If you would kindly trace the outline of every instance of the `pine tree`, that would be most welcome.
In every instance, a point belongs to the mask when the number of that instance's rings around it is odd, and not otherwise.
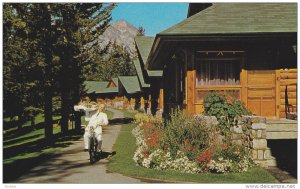
[[[79,101],[83,81],[82,68],[89,58],[90,52],[94,45],[92,42],[102,34],[109,25],[111,18],[111,11],[115,5],[113,4],[105,5],[101,3],[79,3],[73,4],[67,3],[65,4],[59,4],[57,17],[57,21],[61,31],[60,38],[60,58],[62,67],[60,75],[60,85],[61,89],[62,109],[61,113],[62,117],[61,124],[62,132],[66,133],[68,130],[68,122],[69,116],[72,111],[72,106]],[[80,116],[75,116],[75,126],[76,130],[80,131]]]
[[[139,26],[137,36],[144,36],[145,34],[145,29],[141,26]]]
[[[3,44],[4,48],[3,55],[3,76],[4,108],[5,116],[13,116],[18,115],[20,122],[18,125],[21,126],[23,121],[29,114],[27,106],[28,107],[42,108],[41,100],[43,95],[40,90],[42,77],[40,70],[45,66],[42,64],[43,58],[37,47],[38,41],[34,36],[37,32],[32,27],[37,20],[32,17],[33,12],[28,12],[28,8],[32,8],[27,4],[4,4],[4,13],[3,22],[4,30],[3,34],[4,38]]]
[[[111,11],[115,5],[113,4],[91,3],[61,3],[57,4],[51,3],[4,3],[3,29],[4,33],[3,37],[4,45],[3,62],[4,88],[4,114],[10,116],[19,115],[19,117],[24,117],[26,110],[31,116],[34,109],[39,107],[44,106],[45,120],[45,134],[46,138],[52,138],[53,131],[52,124],[52,100],[53,94],[61,93],[62,105],[61,109],[62,117],[62,131],[67,134],[68,128],[68,121],[69,115],[72,111],[73,104],[79,102],[79,97],[82,92],[82,83],[83,75],[81,69],[88,62],[90,51],[86,46],[94,46],[91,42],[105,31],[108,26],[111,19]],[[76,129],[80,130],[80,119],[77,115],[76,122]]]

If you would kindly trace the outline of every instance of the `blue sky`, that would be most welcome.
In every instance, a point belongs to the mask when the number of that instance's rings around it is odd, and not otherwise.
[[[176,24],[185,19],[187,15],[188,3],[118,3],[118,5],[112,12],[113,22],[120,20],[125,20],[137,28],[141,25],[145,30],[145,35],[150,36],[154,36],[158,33]]]

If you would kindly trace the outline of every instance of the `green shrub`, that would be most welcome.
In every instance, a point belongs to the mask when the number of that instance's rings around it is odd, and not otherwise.
[[[243,146],[235,146],[230,143],[230,139],[228,136],[228,142],[224,140],[217,128],[219,124],[216,117],[212,116],[207,116],[201,115],[191,116],[179,109],[177,109],[171,112],[170,117],[165,123],[159,122],[155,123],[155,119],[147,118],[140,114],[136,116],[136,121],[138,125],[132,132],[136,139],[137,148],[134,154],[133,160],[140,166],[148,168],[164,170],[175,170],[188,173],[197,173],[206,171],[218,173],[235,172],[246,172],[251,165],[250,156],[247,149]],[[222,116],[227,115],[226,119],[220,116],[217,118],[227,121],[233,117],[242,110],[241,105],[238,101],[228,104],[225,97],[216,95],[209,99],[211,104],[206,108],[211,107],[208,111],[212,114],[216,114],[221,113]]]
[[[229,133],[230,129],[231,126],[236,125],[237,120],[243,115],[249,115],[251,114],[240,100],[235,99],[231,102],[223,95],[213,93],[208,95],[207,95],[204,100],[204,110],[205,114],[211,116],[215,116],[219,122],[218,126],[220,130],[223,135],[227,135]]]
[[[215,135],[215,129],[218,122],[208,121],[201,117],[193,117],[178,109],[176,109],[171,113],[170,118],[162,128],[161,133],[160,142],[163,148],[167,148],[170,152],[172,157],[176,156],[178,150],[183,152],[187,155],[190,160],[196,159],[197,155],[213,143]]]

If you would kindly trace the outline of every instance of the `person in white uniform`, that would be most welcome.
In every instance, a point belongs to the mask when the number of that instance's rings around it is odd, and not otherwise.
[[[87,126],[85,129],[84,138],[84,149],[86,152],[89,148],[90,127],[93,127],[94,131],[96,135],[96,138],[98,142],[98,152],[102,151],[101,150],[102,142],[102,126],[107,125],[108,125],[108,119],[106,113],[103,112],[105,108],[105,105],[103,104],[99,104],[98,109],[98,111],[91,117]]]

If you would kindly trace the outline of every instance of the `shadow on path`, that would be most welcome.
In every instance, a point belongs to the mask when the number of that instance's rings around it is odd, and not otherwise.
[[[109,119],[109,124],[114,125],[122,124],[126,124],[131,122],[134,120],[131,118],[115,118],[110,120]]]
[[[44,153],[44,150],[50,148],[64,148],[70,145],[81,137],[81,134],[77,134],[70,132],[70,135],[64,135],[60,133],[53,136],[54,140],[51,142],[46,141],[44,138],[31,142],[29,142],[14,146],[7,148],[3,150],[3,156],[4,160],[9,158],[13,158],[14,156],[21,155],[25,157],[21,159],[14,160],[10,163],[3,163],[3,182],[6,183],[16,179],[21,176],[25,173],[30,169],[38,165],[47,160],[60,156],[60,154]],[[42,153],[36,157],[35,153]]]

